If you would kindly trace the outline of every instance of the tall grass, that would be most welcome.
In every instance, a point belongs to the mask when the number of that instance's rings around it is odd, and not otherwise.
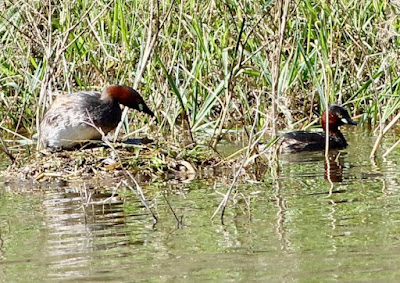
[[[343,103],[355,114],[363,113],[362,121],[382,126],[397,113],[400,105],[399,86],[399,4],[382,0],[360,1],[289,1],[285,30],[280,34],[281,5],[272,1],[194,1],[172,1],[76,0],[52,1],[4,0],[0,5],[0,124],[14,132],[30,136],[36,132],[38,123],[55,93],[88,89],[101,90],[106,84],[119,83],[135,86],[155,112],[160,127],[143,127],[149,119],[132,111],[125,129],[128,133],[143,128],[146,134],[178,142],[189,140],[208,144],[216,148],[227,132],[235,133],[238,140],[247,140],[251,135],[272,134],[272,129],[304,128],[314,119],[312,111],[322,112],[328,103]],[[154,44],[149,46],[149,40],[154,40]]]

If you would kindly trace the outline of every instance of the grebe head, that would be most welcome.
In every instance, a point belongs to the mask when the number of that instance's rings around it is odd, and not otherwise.
[[[351,118],[347,111],[342,107],[338,105],[333,105],[329,108],[328,113],[328,117],[329,131],[334,131],[338,130],[338,127],[346,124],[353,125],[357,125],[357,123],[351,119]],[[321,123],[324,130],[325,130],[326,124],[326,113],[325,111],[322,115],[321,119]]]
[[[148,108],[143,99],[137,91],[130,87],[122,85],[110,85],[105,88],[102,93],[101,97],[105,100],[113,100],[128,107],[132,108],[145,113],[153,117],[154,113]]]

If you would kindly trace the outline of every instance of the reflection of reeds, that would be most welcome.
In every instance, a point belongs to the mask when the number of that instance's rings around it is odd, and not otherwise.
[[[136,244],[142,240],[137,230],[144,229],[143,220],[147,215],[142,211],[140,203],[130,200],[128,208],[125,204],[125,199],[115,192],[104,192],[99,189],[88,188],[85,184],[59,189],[57,193],[52,190],[45,193],[45,199],[42,204],[44,215],[43,221],[46,227],[45,246],[46,256],[50,258],[51,271],[48,276],[54,280],[65,278],[65,271],[74,266],[89,264],[93,259],[93,251],[110,251],[115,248],[128,246]],[[88,274],[87,270],[76,268],[75,272],[68,275],[80,277]]]
[[[345,2],[301,1],[250,1],[245,5],[240,1],[150,1],[87,1],[67,0],[56,6],[50,1],[5,1],[0,5],[0,33],[1,37],[0,62],[0,117],[3,126],[17,133],[24,130],[29,137],[35,132],[45,109],[51,101],[53,92],[68,92],[84,89],[100,89],[110,83],[123,83],[137,88],[156,112],[159,123],[158,132],[168,140],[187,145],[184,141],[207,144],[218,150],[217,146],[229,130],[237,129],[238,140],[248,139],[253,123],[255,135],[263,133],[263,140],[275,135],[278,129],[305,128],[313,119],[313,109],[321,113],[327,104],[342,103],[354,108],[352,114],[363,113],[362,122],[385,125],[397,114],[400,103],[399,92],[398,22],[396,15],[399,9],[390,2],[379,0],[370,5],[354,0]],[[148,118],[138,115],[134,123],[124,124],[128,134],[142,128]],[[285,22],[277,21],[285,15]]]

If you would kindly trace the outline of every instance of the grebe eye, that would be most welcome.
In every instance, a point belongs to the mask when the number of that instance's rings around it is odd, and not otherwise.
[[[143,104],[139,104],[138,106],[140,111],[143,111],[144,108]]]

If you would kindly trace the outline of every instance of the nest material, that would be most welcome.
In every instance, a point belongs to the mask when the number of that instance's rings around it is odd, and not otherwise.
[[[203,165],[212,166],[218,162],[218,157],[208,152],[204,152],[204,147],[200,151],[199,148],[183,150],[181,148],[170,146],[166,149],[158,145],[150,144],[144,145],[120,144],[113,148],[104,146],[88,148],[82,148],[78,150],[68,150],[56,152],[43,151],[39,151],[22,160],[20,159],[8,168],[3,177],[24,180],[33,180],[37,182],[41,182],[59,180],[69,181],[79,179],[103,179],[107,181],[124,176],[127,170],[131,174],[135,175],[140,181],[150,181],[158,179],[169,179],[190,180],[194,179],[198,171]]]

